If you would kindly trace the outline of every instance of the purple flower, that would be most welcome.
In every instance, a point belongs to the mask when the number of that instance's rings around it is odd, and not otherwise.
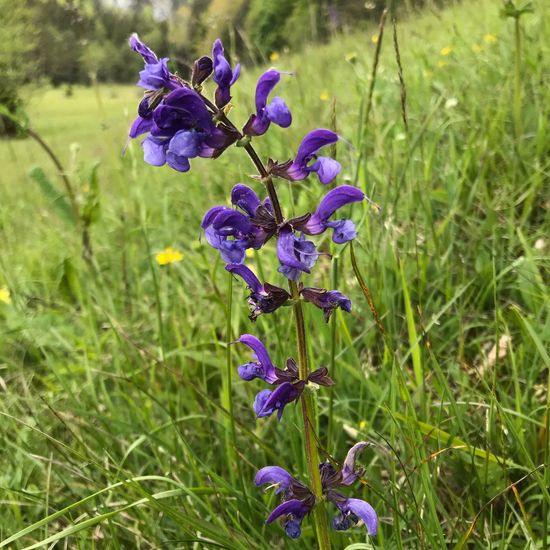
[[[244,380],[249,381],[255,378],[259,378],[271,384],[273,384],[277,379],[275,368],[265,347],[259,339],[252,335],[248,334],[240,335],[238,341],[249,347],[254,353],[255,361],[239,366],[238,371],[239,376]]]
[[[326,500],[332,502],[339,511],[339,515],[333,518],[332,525],[335,530],[345,530],[357,524],[360,519],[364,522],[370,535],[376,535],[378,523],[377,514],[369,503],[359,499],[346,497],[339,492],[340,488],[347,486],[354,482],[360,475],[355,468],[356,455],[367,446],[367,442],[360,442],[353,446],[348,453],[342,469],[336,469],[329,461],[319,465],[323,495]],[[301,523],[304,517],[310,513],[315,505],[316,499],[310,489],[296,479],[284,469],[277,466],[270,466],[260,469],[255,477],[256,485],[270,484],[276,488],[276,494],[281,494],[283,502],[276,507],[268,516],[265,523],[270,523],[278,518],[282,518],[283,526],[287,535],[291,538],[298,538],[301,533]]]
[[[205,231],[206,238],[210,245],[219,250],[224,261],[228,263],[237,264],[242,263],[245,258],[245,250],[249,248],[259,249],[273,234],[276,229],[271,211],[271,206],[267,198],[262,204],[256,193],[250,188],[242,184],[238,184],[233,187],[231,198],[233,204],[241,208],[244,212],[222,206],[213,207],[205,214],[201,226]]]
[[[207,56],[203,56],[194,62],[192,73],[192,79],[191,79],[193,87],[196,88],[200,87],[205,80],[210,76],[213,70],[213,63],[211,59]]]
[[[231,100],[230,88],[236,81],[240,74],[240,64],[236,64],[234,72],[224,55],[224,51],[222,43],[220,39],[216,39],[213,46],[212,54],[214,74],[213,79],[218,86],[215,93],[215,100],[217,107],[222,108]]]
[[[260,391],[256,396],[253,407],[257,417],[264,417],[271,416],[276,410],[280,421],[286,405],[297,400],[303,392],[307,383],[312,382],[320,385],[329,386],[334,384],[328,375],[327,368],[320,368],[308,375],[307,380],[300,380],[298,367],[292,358],[288,358],[285,371],[274,366],[265,347],[261,341],[252,335],[244,334],[236,341],[243,343],[252,349],[255,353],[257,360],[240,366],[238,372],[241,378],[247,381],[259,378],[272,385],[276,386],[274,390],[265,389]]]
[[[292,181],[303,180],[312,172],[316,172],[322,184],[329,184],[337,175],[341,169],[341,165],[335,160],[329,157],[317,156],[318,150],[325,146],[333,144],[337,142],[339,138],[337,134],[327,129],[316,129],[305,136],[300,145],[294,161],[285,163],[281,165],[276,163],[271,165],[271,171],[274,175],[288,179]],[[310,164],[313,159],[314,163]]]
[[[280,420],[284,411],[286,405],[297,400],[304,390],[306,381],[299,381],[295,383],[285,382],[280,383],[275,390],[272,391],[267,389],[263,390],[257,394],[254,404],[254,410],[258,418],[270,416],[276,411],[278,419]]]
[[[277,243],[277,253],[281,266],[278,270],[290,280],[296,281],[299,279],[302,272],[309,273],[316,262],[319,255],[313,242],[306,240],[302,232],[297,238],[290,227],[286,226],[280,230]]]
[[[264,73],[259,79],[256,88],[255,102],[256,104],[256,114],[252,114],[243,129],[243,133],[250,136],[259,136],[264,134],[268,129],[272,122],[284,128],[289,127],[292,121],[291,113],[284,100],[277,96],[274,97],[271,103],[267,106],[267,98],[280,79],[280,72],[272,69]]]
[[[325,321],[328,322],[332,313],[336,308],[340,308],[348,313],[351,312],[351,300],[342,293],[336,290],[329,291],[325,289],[319,288],[306,287],[301,290],[300,293],[305,300],[312,303],[319,308],[323,310]]]
[[[333,228],[333,241],[338,244],[342,244],[355,238],[356,232],[354,223],[350,220],[345,219],[333,221],[329,221],[329,218],[340,208],[350,203],[362,201],[365,197],[364,193],[358,188],[348,185],[343,185],[330,190],[321,201],[317,209],[304,226],[303,230],[306,234],[315,235],[323,233],[327,228]]]
[[[138,35],[135,33],[131,35],[129,42],[132,49],[141,55],[145,62],[145,67],[140,73],[140,78],[137,85],[149,90],[160,90],[164,88],[172,90],[183,85],[175,75],[169,72],[167,64],[169,58],[163,58],[159,60],[155,53],[139,39]]]
[[[261,284],[259,280],[249,268],[242,264],[229,264],[224,268],[230,272],[241,277],[245,282],[250,291],[248,301],[251,311],[250,320],[255,321],[258,316],[265,313],[271,313],[286,303],[291,297],[287,291],[279,287],[267,283]]]

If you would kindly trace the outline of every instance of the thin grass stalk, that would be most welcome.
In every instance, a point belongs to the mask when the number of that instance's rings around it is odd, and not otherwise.
[[[238,462],[236,456],[236,444],[234,414],[233,406],[231,376],[232,372],[232,358],[231,345],[226,345],[226,368],[222,376],[222,406],[229,412],[228,416],[224,418],[225,430],[225,444],[230,478],[233,485],[235,484],[235,472],[232,465]],[[228,344],[232,341],[232,309],[233,279],[232,275],[228,273],[227,299],[226,314],[226,336]]]
[[[522,103],[521,59],[521,32],[520,17],[518,16],[514,18],[515,34],[515,50],[514,54],[515,64],[514,71],[515,75],[514,80],[514,112],[515,130],[517,143],[517,147],[522,134],[522,123],[521,119]]]

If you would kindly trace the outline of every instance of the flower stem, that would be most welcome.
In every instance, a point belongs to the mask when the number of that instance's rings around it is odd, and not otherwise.
[[[317,504],[314,508],[313,513],[319,547],[320,550],[330,550],[330,542],[327,517],[323,501],[323,493],[319,470],[319,456],[313,421],[317,418],[316,407],[311,394],[306,390],[301,397],[301,401],[304,426],[304,438],[309,477],[311,481],[313,492],[317,500]],[[297,342],[299,362],[299,375],[301,380],[307,380],[309,372],[306,332],[302,304],[296,281],[289,281],[289,287],[292,297],[295,301],[293,306],[296,325]],[[244,147],[261,175],[273,207],[274,214],[277,224],[283,223],[284,219],[277,194],[271,178],[257,154],[252,145],[249,143]]]

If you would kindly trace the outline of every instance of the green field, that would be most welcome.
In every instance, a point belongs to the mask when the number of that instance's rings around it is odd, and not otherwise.
[[[262,156],[285,160],[294,154],[303,134],[316,127],[331,127],[334,96],[337,132],[350,143],[339,142],[336,156],[344,167],[336,183],[354,183],[383,208],[379,214],[367,205],[348,209],[357,224],[356,257],[386,331],[382,337],[352,269],[349,246],[337,248],[326,234],[316,241],[338,261],[320,260],[306,284],[340,289],[354,301],[351,315],[339,311],[328,325],[317,310],[306,308],[311,365],[329,367],[337,386],[316,391],[322,447],[339,462],[359,439],[372,443],[360,459],[366,475],[348,494],[370,501],[381,518],[378,536],[368,538],[364,526],[331,535],[334,548],[367,549],[533,549],[550,547],[549,396],[550,350],[550,191],[550,13],[545,0],[534,2],[534,13],[522,17],[521,58],[515,59],[514,21],[499,17],[500,2],[477,0],[401,20],[397,27],[406,94],[406,130],[390,20],[386,24],[370,113],[366,115],[377,29],[333,38],[328,46],[312,45],[296,56],[281,52],[276,67],[295,74],[282,79],[276,93],[286,99],[295,120],[287,131],[276,127],[253,142]],[[278,366],[296,354],[291,307],[250,324],[242,281],[233,281],[233,302],[227,298],[230,281],[218,254],[200,236],[200,222],[208,207],[228,203],[229,190],[237,181],[253,185],[254,167],[241,148],[230,148],[219,160],[194,159],[187,175],[145,164],[137,141],[121,155],[141,91],[137,87],[100,85],[91,89],[26,88],[30,123],[58,155],[81,203],[90,195],[90,171],[98,161],[100,217],[91,229],[92,262],[83,261],[80,233],[68,213],[62,180],[45,152],[31,139],[0,141],[0,435],[0,548],[315,548],[312,520],[304,520],[302,539],[288,540],[279,524],[263,525],[277,498],[253,485],[256,470],[267,465],[281,465],[306,481],[300,407],[288,406],[283,418],[255,419],[251,406],[262,382],[243,383],[235,369],[250,359],[244,346],[226,346],[245,331],[261,336]],[[302,214],[327,191],[312,177],[300,183],[275,182],[289,215]],[[243,125],[252,109],[259,68],[248,68],[235,86],[231,119]],[[284,287],[272,241],[249,261],[272,283]],[[160,267],[155,255],[169,245],[182,251],[183,261]],[[228,367],[235,431],[227,407]],[[29,174],[37,166],[46,174],[40,186]]]

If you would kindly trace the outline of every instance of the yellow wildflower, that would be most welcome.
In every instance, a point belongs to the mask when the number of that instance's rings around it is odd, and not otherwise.
[[[486,44],[492,44],[496,43],[498,39],[496,35],[489,33],[485,35],[484,35],[483,39]]]
[[[325,90],[323,90],[320,95],[319,97],[321,101],[325,101],[325,102],[330,100],[330,96],[328,92]]]
[[[442,48],[440,52],[441,55],[443,56],[447,56],[451,54],[452,52],[452,48],[448,46]]]
[[[254,255],[254,250],[250,248],[248,248],[247,250],[246,248],[245,254],[247,258],[252,258]]]
[[[276,61],[280,58],[280,54],[277,52],[275,51],[270,54],[270,60],[272,61]]]
[[[367,422],[365,420],[361,420],[359,424],[359,429],[364,431],[367,426]]]
[[[477,54],[481,53],[482,49],[478,44],[473,44],[471,47],[473,53]]]
[[[371,36],[371,40],[372,44],[377,44],[379,41],[379,36],[378,34],[374,34]]]
[[[171,247],[168,247],[158,253],[155,258],[158,264],[158,265],[162,266],[177,262],[182,261],[183,255],[180,251]]]
[[[5,286],[1,287],[0,288],[0,302],[3,302],[7,304],[11,304],[11,295],[9,289]]]

